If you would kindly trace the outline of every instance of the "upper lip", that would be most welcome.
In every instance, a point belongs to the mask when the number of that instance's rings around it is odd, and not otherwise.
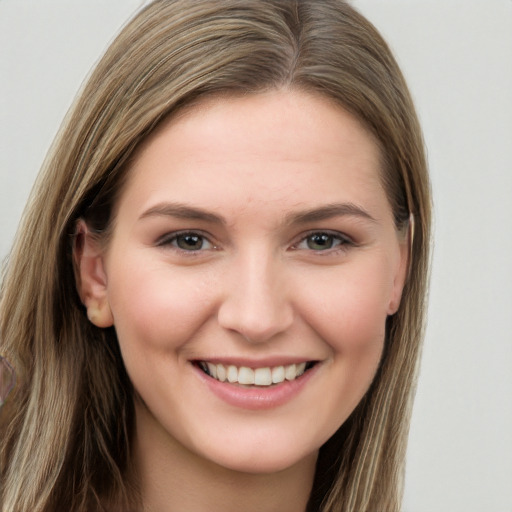
[[[192,361],[195,362],[203,362],[228,366],[232,365],[238,367],[259,368],[283,366],[287,366],[293,364],[305,363],[318,361],[318,359],[314,359],[301,357],[279,356],[275,357],[269,357],[258,359],[252,359],[236,357],[225,357],[197,358]]]

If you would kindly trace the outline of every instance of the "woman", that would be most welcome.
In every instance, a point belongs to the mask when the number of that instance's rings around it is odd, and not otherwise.
[[[372,26],[342,1],[155,1],[140,12],[122,31],[96,68],[66,120],[38,182],[3,279],[0,324],[1,353],[15,366],[19,381],[2,412],[2,506],[5,511],[168,510],[392,511],[399,510],[405,446],[423,328],[430,221],[430,196],[421,134],[407,88],[389,49]]]

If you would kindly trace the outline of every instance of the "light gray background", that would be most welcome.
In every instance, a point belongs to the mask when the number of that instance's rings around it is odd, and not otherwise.
[[[512,512],[512,0],[353,0],[353,4],[378,26],[394,50],[411,87],[424,128],[435,198],[435,246],[428,330],[410,440],[404,512]],[[137,0],[0,0],[0,259],[7,255],[22,209],[40,164],[74,95],[93,64],[128,17],[145,2]]]

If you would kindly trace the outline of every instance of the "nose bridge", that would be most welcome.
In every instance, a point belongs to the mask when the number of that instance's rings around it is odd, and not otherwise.
[[[229,269],[222,303],[219,309],[218,318],[221,326],[231,331],[236,331],[248,340],[255,342],[269,341],[272,337],[284,331],[291,325],[293,318],[293,309],[289,299],[283,265],[278,256],[261,246],[255,246],[238,254]]]

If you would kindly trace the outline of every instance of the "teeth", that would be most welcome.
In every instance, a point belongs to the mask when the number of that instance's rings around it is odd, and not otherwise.
[[[245,367],[240,367],[239,371],[238,372],[238,381],[240,384],[247,385],[251,385],[255,384],[255,371],[249,368]]]
[[[215,364],[207,362],[200,362],[199,366],[213,378],[222,382],[236,383],[244,385],[269,386],[273,384],[279,384],[285,381],[292,381],[304,374],[306,370],[306,363],[293,364],[285,366],[267,367],[253,369],[248,367],[237,367],[233,365],[226,366],[222,364]]]
[[[270,386],[272,383],[272,376],[270,368],[259,368],[257,369],[256,369],[254,373],[255,373],[254,383],[255,385],[264,386]]]
[[[294,380],[297,374],[296,369],[296,365],[294,364],[290,365],[285,367],[285,379],[289,381]]]
[[[279,366],[272,369],[272,383],[279,383],[284,382],[285,378],[285,370],[284,366]]]
[[[227,370],[227,380],[231,383],[239,382],[238,381],[238,370],[236,366],[230,365]]]
[[[225,368],[223,365],[220,364],[216,365],[217,375],[215,378],[212,374],[211,376],[222,382],[225,382],[227,377],[227,373]]]
[[[211,363],[207,363],[208,372],[212,377],[217,378],[217,366]]]

